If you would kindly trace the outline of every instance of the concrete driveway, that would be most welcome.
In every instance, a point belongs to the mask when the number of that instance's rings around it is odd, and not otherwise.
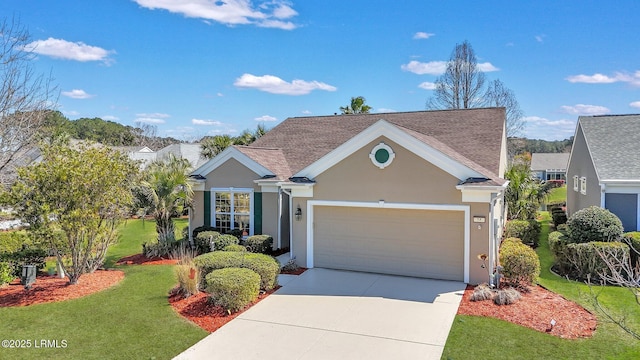
[[[176,359],[305,359],[440,359],[449,332],[466,284],[460,282],[425,279],[323,269],[310,269],[299,276],[281,276],[282,288],[179,355]]]

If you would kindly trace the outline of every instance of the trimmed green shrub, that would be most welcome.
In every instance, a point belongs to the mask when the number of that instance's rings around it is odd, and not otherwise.
[[[260,286],[260,276],[255,272],[249,269],[243,268],[225,268],[212,271],[206,277],[206,290],[210,295],[214,305],[222,307],[230,313],[236,312],[242,309],[252,302],[256,300],[259,294]]]
[[[227,235],[231,235],[234,236],[240,240],[242,239],[244,231],[240,229],[233,229],[226,232]]]
[[[239,239],[236,237],[231,235],[225,234],[226,235],[221,235],[214,239],[214,249],[217,250],[223,250],[226,246],[239,244]]]
[[[14,278],[13,271],[11,264],[7,262],[2,261],[1,263],[0,261],[0,287],[11,282]]]
[[[217,231],[217,229],[213,227],[209,226],[200,226],[193,229],[192,234],[193,239],[196,239],[199,233],[206,231]]]
[[[564,233],[558,231],[554,231],[548,235],[548,239],[549,247],[551,252],[554,257],[556,270],[561,273],[565,274],[571,271],[572,264],[568,256],[567,248],[568,240]]]
[[[213,250],[212,247],[213,242],[220,236],[220,233],[216,231],[200,231],[194,239],[194,243],[199,254],[207,253]]]
[[[628,232],[623,235],[623,240],[630,248],[630,255],[632,262],[632,266],[637,266],[640,259],[640,232]]]
[[[500,264],[503,268],[502,273],[505,280],[515,286],[523,287],[535,283],[540,272],[540,264],[538,256],[532,248],[522,243],[520,239],[514,238],[508,238],[503,241],[500,250]]]
[[[245,241],[245,245],[249,247],[249,251],[256,253],[267,253],[271,251],[273,246],[273,238],[269,235],[254,235],[249,237]]]
[[[606,241],[615,241],[621,238],[623,227],[619,218],[608,210],[594,206],[579,210],[567,220],[568,236],[571,243],[585,243],[597,241],[599,242]]]
[[[533,247],[537,247],[538,243],[538,239],[540,232],[540,226],[538,222],[534,220],[512,220],[506,223],[504,238],[516,238],[521,239],[522,242]]]
[[[204,277],[214,270],[233,267],[247,268],[252,270],[259,274],[261,279],[261,289],[269,291],[277,285],[277,278],[280,268],[279,264],[275,258],[264,254],[241,252],[216,251],[198,256],[194,259],[194,263],[201,271],[201,276]]]
[[[233,245],[228,245],[222,249],[223,251],[236,252],[247,252],[247,251],[246,247],[238,244],[231,244]]]
[[[558,224],[560,225],[556,226],[556,230],[565,234],[567,233],[567,224],[565,223],[563,224]]]
[[[566,212],[560,208],[554,208],[551,213],[553,223],[556,228],[560,225],[565,224],[566,224],[567,220],[568,220]]]
[[[629,258],[629,248],[625,243],[619,242],[590,242],[581,244],[572,243],[566,244],[567,256],[572,265],[572,276],[579,279],[586,279],[590,276],[591,280],[599,281],[603,280],[602,275],[609,276],[611,271],[602,257],[602,255],[614,260],[613,263],[627,262]]]

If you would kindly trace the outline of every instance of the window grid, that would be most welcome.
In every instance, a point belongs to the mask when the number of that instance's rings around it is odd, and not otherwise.
[[[214,191],[214,207],[215,227],[221,232],[225,233],[235,229],[239,229],[243,230],[243,235],[247,236],[250,235],[251,215],[251,192],[241,191],[236,192],[232,191]]]

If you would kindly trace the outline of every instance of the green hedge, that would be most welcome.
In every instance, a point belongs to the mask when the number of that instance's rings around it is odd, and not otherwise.
[[[570,243],[566,245],[567,256],[572,266],[572,277],[584,280],[590,277],[592,281],[599,281],[604,280],[601,275],[609,276],[611,271],[601,256],[605,256],[613,260],[614,263],[619,262],[627,262],[629,259],[629,248],[625,243],[619,242],[590,242],[588,243]]]
[[[237,252],[217,251],[198,256],[194,259],[194,263],[200,270],[203,278],[212,271],[218,269],[235,267],[251,269],[260,275],[261,279],[261,289],[266,290],[272,290],[277,284],[277,277],[280,267],[276,259],[268,255],[262,254],[243,252]]]
[[[640,232],[628,232],[623,235],[623,240],[630,248],[630,255],[632,262],[633,266],[638,266],[640,259]]]
[[[273,237],[269,235],[254,235],[249,237],[245,241],[245,245],[249,247],[249,251],[256,253],[267,253],[271,251],[273,246]]]
[[[221,306],[230,313],[236,312],[242,309],[252,302],[256,300],[259,294],[261,277],[255,272],[249,269],[243,268],[225,268],[212,271],[206,277],[206,290],[210,295],[213,302],[216,306]]]
[[[538,245],[538,239],[540,232],[541,228],[539,224],[536,220],[510,220],[505,227],[505,231],[504,238],[516,238],[521,239],[522,243],[535,247],[539,246]]]
[[[579,210],[568,219],[567,223],[568,235],[570,242],[575,243],[581,243],[609,241],[614,241],[619,240],[622,235],[623,227],[619,218],[608,210],[594,206]]]
[[[195,239],[197,238],[199,233],[206,231],[216,231],[217,233],[217,229],[213,227],[209,226],[200,226],[193,229],[192,234],[193,239]]]
[[[10,263],[2,261],[0,261],[0,287],[3,285],[10,283],[15,277],[13,274],[13,269]]]
[[[214,240],[214,249],[217,250],[222,250],[226,247],[230,245],[235,245],[239,244],[239,239],[233,235],[225,234],[226,235],[221,235]]]
[[[220,236],[220,233],[216,231],[200,231],[194,238],[194,244],[196,247],[198,253],[201,254],[207,253],[212,251],[212,245],[215,240]]]
[[[234,245],[229,245],[222,249],[223,251],[236,252],[247,252],[247,248],[244,246],[237,244],[232,244]]]
[[[515,286],[523,287],[535,283],[540,273],[540,264],[538,256],[532,248],[522,243],[520,239],[514,238],[508,238],[503,241],[500,248],[500,263],[505,281]]]

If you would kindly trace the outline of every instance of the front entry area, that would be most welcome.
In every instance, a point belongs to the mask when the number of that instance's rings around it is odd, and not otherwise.
[[[316,267],[418,277],[459,281],[465,281],[465,212],[463,207],[441,209],[437,206],[407,209],[399,208],[385,208],[354,206],[313,206],[313,260]]]

